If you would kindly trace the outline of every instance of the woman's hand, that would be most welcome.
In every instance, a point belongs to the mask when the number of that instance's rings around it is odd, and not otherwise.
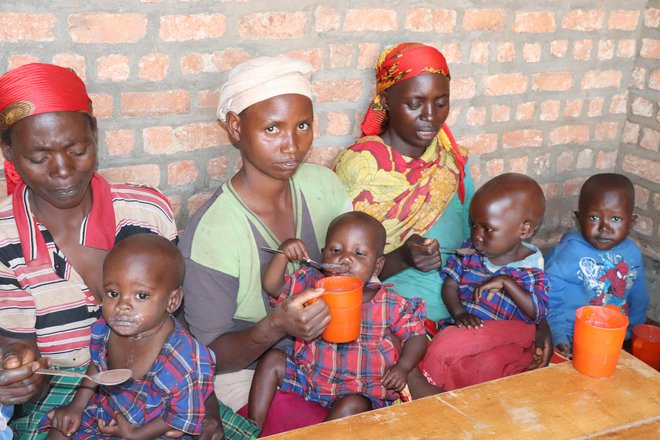
[[[424,272],[439,268],[442,263],[441,257],[439,251],[439,242],[435,239],[425,238],[417,234],[412,234],[404,243],[401,247],[402,255],[408,265]]]
[[[284,333],[306,341],[312,340],[319,336],[323,332],[330,321],[329,309],[324,301],[315,301],[323,294],[324,289],[307,289],[299,294],[289,297],[277,306],[275,310],[272,314],[276,326]]]
[[[0,350],[0,403],[8,405],[25,403],[39,398],[48,387],[49,381],[45,376],[33,373],[39,369],[48,367],[47,359],[41,358],[35,346],[18,341],[5,344]]]
[[[546,320],[544,318],[536,327],[533,357],[532,363],[529,368],[531,370],[547,366],[553,353],[553,347],[552,338],[549,326]]]

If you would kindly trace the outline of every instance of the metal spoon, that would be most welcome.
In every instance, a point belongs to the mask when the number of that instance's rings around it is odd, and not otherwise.
[[[90,376],[83,373],[74,372],[62,370],[41,369],[36,371],[37,374],[57,376],[77,377],[89,379],[101,385],[117,385],[122,383],[131,378],[133,373],[130,369],[115,369],[103,371]]]
[[[302,262],[318,270],[337,271],[341,271],[346,269],[345,265],[329,263],[320,263],[310,259],[304,259]],[[284,251],[263,246],[258,247],[264,251],[272,253],[284,254]]]

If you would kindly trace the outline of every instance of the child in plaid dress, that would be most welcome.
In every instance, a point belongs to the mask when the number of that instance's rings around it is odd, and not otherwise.
[[[259,425],[263,424],[278,385],[282,391],[298,393],[308,400],[329,408],[326,421],[389,405],[395,400],[406,385],[408,375],[423,357],[426,347],[424,324],[425,308],[422,299],[408,299],[398,295],[378,282],[371,282],[381,272],[384,262],[385,231],[381,223],[369,215],[361,212],[349,212],[337,217],[329,226],[323,254],[323,262],[344,266],[342,270],[327,275],[351,275],[364,282],[361,331],[357,341],[345,343],[330,343],[319,337],[310,341],[297,340],[294,349],[286,353],[274,349],[265,354],[257,367],[250,392],[248,416]],[[263,288],[272,296],[282,298],[313,286],[324,274],[311,268],[303,268],[282,280],[288,261],[308,259],[305,246],[301,241],[292,239],[281,244],[284,255],[275,255],[263,274]]]
[[[91,362],[86,374],[91,376],[99,371],[121,368],[131,369],[134,375],[127,382],[114,386],[100,386],[85,378],[70,405],[51,411],[41,425],[50,429],[47,439],[72,438],[76,439],[123,438],[162,439],[172,435],[186,439],[201,434],[205,412],[204,403],[213,390],[212,378],[215,370],[215,361],[210,351],[192,338],[172,316],[181,304],[184,263],[181,254],[175,245],[163,237],[153,234],[137,234],[122,240],[110,252],[105,260],[103,275],[104,294],[102,311],[104,316],[92,327]]]

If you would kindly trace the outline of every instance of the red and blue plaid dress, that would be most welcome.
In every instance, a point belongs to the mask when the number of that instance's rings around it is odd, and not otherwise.
[[[292,352],[287,353],[286,369],[281,387],[281,391],[298,393],[308,400],[329,407],[337,398],[351,394],[359,394],[371,399],[374,408],[387,406],[400,397],[398,393],[382,386],[382,376],[398,359],[399,355],[392,341],[392,335],[396,335],[403,342],[417,335],[424,335],[425,305],[420,298],[407,299],[387,289],[391,286],[380,285],[377,292],[372,300],[362,305],[361,333],[356,341],[341,344],[327,342],[320,337],[308,342],[297,340]],[[317,280],[324,276],[313,268],[303,268],[286,279],[282,295],[296,294],[307,288],[312,287]],[[291,290],[291,281],[295,279],[295,283]]]
[[[513,263],[508,266],[493,267],[489,268],[482,256],[477,253],[470,255],[461,255],[455,254],[449,257],[447,263],[440,271],[440,276],[443,280],[448,277],[454,280],[459,286],[459,297],[467,312],[485,320],[505,320],[518,319],[530,323],[538,323],[546,316],[548,309],[548,279],[542,268],[542,257],[537,248],[526,245],[537,252],[520,262]],[[484,292],[478,303],[474,303],[473,294],[475,289],[491,278],[500,275],[504,275],[511,278],[526,291],[530,294],[536,314],[535,319],[530,319],[503,290],[497,292],[489,302],[486,298],[489,292]],[[474,249],[470,241],[463,245]]]

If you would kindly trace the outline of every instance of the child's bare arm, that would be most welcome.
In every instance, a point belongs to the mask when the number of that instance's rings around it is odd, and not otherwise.
[[[425,354],[427,346],[426,335],[417,335],[405,342],[399,360],[384,374],[382,382],[384,387],[396,391],[400,391],[406,386],[408,375],[416,365],[417,366]]]
[[[444,302],[449,312],[456,323],[460,327],[475,328],[475,329],[483,326],[482,319],[467,312],[460,300],[458,289],[458,285],[452,278],[446,278],[442,286],[441,294]]]
[[[271,297],[276,298],[280,296],[282,287],[284,284],[284,276],[287,264],[293,260],[301,260],[309,258],[306,247],[302,241],[294,238],[286,240],[281,244],[279,249],[285,254],[275,254],[269,263],[266,267],[262,276],[262,287]]]
[[[167,424],[162,418],[157,417],[149,422],[137,427],[126,420],[126,419],[121,413],[117,412],[111,422],[106,423],[99,418],[98,425],[99,431],[103,434],[107,436],[119,437],[128,440],[149,440],[160,437],[169,431],[172,431],[172,427]]]
[[[488,280],[475,290],[474,295],[475,302],[478,302],[484,292],[504,290],[507,295],[512,299],[519,309],[531,320],[536,320],[536,313],[530,293],[522,288],[513,278],[505,275],[498,275]],[[489,292],[486,297],[487,300],[491,300],[496,292]]]
[[[75,433],[78,429],[82,420],[82,415],[87,405],[95,393],[98,387],[96,383],[88,379],[84,378],[81,382],[71,402],[67,405],[48,412],[48,417],[51,421],[52,426],[63,433],[68,437]],[[91,363],[86,372],[87,375],[93,375],[98,373],[97,368]]]

